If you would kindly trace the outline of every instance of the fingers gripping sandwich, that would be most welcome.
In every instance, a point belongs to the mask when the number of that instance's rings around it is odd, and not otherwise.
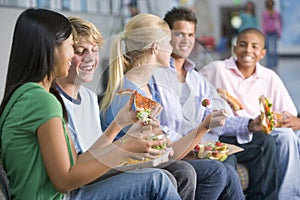
[[[153,100],[142,95],[136,91],[135,90],[127,89],[126,90],[122,90],[117,92],[118,95],[134,95],[134,108],[135,108],[137,115],[136,113],[137,118],[143,122],[143,123],[147,123],[151,120],[149,117],[151,111],[154,107],[159,105],[159,103]]]

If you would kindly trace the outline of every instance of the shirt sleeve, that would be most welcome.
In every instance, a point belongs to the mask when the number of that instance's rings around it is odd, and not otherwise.
[[[248,125],[250,118],[244,117],[237,116],[233,117],[227,118],[225,124],[221,133],[221,135],[228,136],[234,136],[237,138],[237,142],[240,144],[244,144],[252,141],[253,135],[253,133],[249,131],[248,126]]]
[[[22,121],[23,119],[25,125],[29,125],[31,124],[32,131],[34,132],[43,124],[52,118],[57,117],[61,119],[63,119],[63,114],[62,107],[60,103],[56,98],[55,96],[50,93],[46,92],[37,92],[35,91],[30,94],[31,95],[26,102],[29,103],[28,105],[23,107],[28,110],[23,112],[26,114],[24,115]],[[30,106],[33,105],[35,106]]]

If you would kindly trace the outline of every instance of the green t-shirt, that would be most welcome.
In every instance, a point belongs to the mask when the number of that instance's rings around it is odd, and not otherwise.
[[[71,151],[69,139],[65,127],[65,122],[62,116],[62,108],[60,103],[55,96],[45,90],[38,83],[26,83],[14,92],[1,115],[0,120],[1,146],[1,158],[10,182],[10,192],[13,199],[22,199],[29,200],[39,199],[43,200],[58,199],[62,199],[63,195],[55,189],[47,174],[40,151],[38,140],[36,133],[37,129],[44,123],[54,117],[58,117],[62,119],[63,126],[65,130],[65,135],[70,155],[70,151]],[[71,155],[69,160],[73,165],[73,159]]]

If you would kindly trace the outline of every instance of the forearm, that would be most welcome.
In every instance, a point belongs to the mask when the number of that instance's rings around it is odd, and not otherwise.
[[[121,130],[122,128],[114,119],[111,123],[97,141],[93,146],[102,147],[107,145],[113,142],[114,139],[118,134]]]
[[[108,144],[104,146],[96,145],[98,144],[102,144],[102,138],[99,138],[94,144],[93,146],[88,149],[85,153],[81,154],[77,157],[77,163],[83,163],[88,161],[95,160],[95,159],[102,163],[106,164],[109,166],[113,167],[117,165],[129,156],[129,152],[123,151],[121,145],[122,145],[120,141],[116,141],[112,143],[108,143]]]
[[[194,147],[195,145],[199,143],[201,139],[209,130],[210,129],[205,128],[202,122],[198,127],[194,129],[186,135],[178,140],[174,142],[169,145],[171,147],[173,147],[174,153],[172,159],[177,160],[184,158]]]
[[[129,153],[123,151],[114,144],[110,144],[103,148],[97,148],[91,149],[84,153],[77,156],[74,166],[71,166],[67,173],[67,174],[59,176],[59,180],[52,180],[53,183],[56,183],[55,186],[59,191],[63,192],[67,192],[78,188],[91,182],[97,178],[100,177],[106,173],[112,168],[118,165],[125,160]]]

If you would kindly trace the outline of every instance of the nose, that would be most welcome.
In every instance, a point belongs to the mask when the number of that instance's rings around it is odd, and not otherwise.
[[[95,60],[94,59],[94,57],[93,52],[89,51],[85,57],[84,56],[84,60],[87,62]]]
[[[251,52],[253,49],[251,45],[250,44],[246,46],[245,49],[246,52]]]

